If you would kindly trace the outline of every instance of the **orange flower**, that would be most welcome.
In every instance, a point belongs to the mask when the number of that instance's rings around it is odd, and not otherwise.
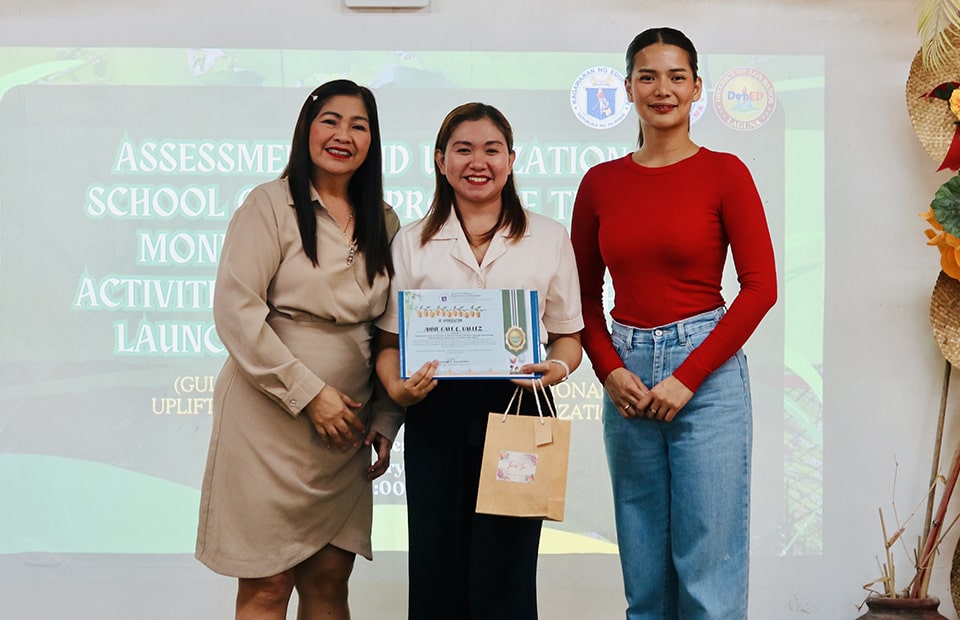
[[[958,119],[960,119],[960,89],[954,89],[950,95],[949,104],[951,110]]]
[[[934,228],[925,230],[928,240],[927,244],[938,248],[941,253],[941,269],[949,276],[955,279],[960,279],[960,240],[954,235],[944,231],[942,225],[936,220],[932,208],[925,213],[919,214]]]

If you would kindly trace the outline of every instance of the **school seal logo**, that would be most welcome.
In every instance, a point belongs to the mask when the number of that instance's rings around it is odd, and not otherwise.
[[[733,129],[741,131],[753,131],[759,128],[769,120],[776,108],[776,93],[772,82],[759,70],[749,67],[739,67],[726,72],[719,80],[714,88],[713,97],[714,110],[722,122]]]
[[[702,94],[699,100],[692,103],[689,118],[691,126],[701,119],[708,107],[708,97]]]
[[[631,108],[627,99],[624,83],[624,75],[615,69],[604,66],[596,66],[586,70],[577,77],[570,91],[570,102],[572,110],[580,122],[589,127],[597,129],[606,129],[616,126],[626,118]]]

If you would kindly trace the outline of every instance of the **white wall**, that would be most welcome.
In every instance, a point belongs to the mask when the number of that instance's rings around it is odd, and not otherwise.
[[[432,0],[430,8],[414,11],[351,11],[336,0],[250,2],[199,0],[146,3],[121,0],[4,0],[0,5],[0,44],[14,46],[83,46],[410,49],[621,51],[633,35],[648,26],[673,25],[687,32],[704,53],[809,54],[826,57],[826,265],[824,369],[824,554],[820,557],[755,559],[752,572],[752,619],[853,618],[865,593],[859,587],[877,575],[876,556],[882,551],[877,507],[889,514],[895,474],[899,513],[905,517],[926,489],[943,365],[928,322],[929,297],[938,273],[935,251],[924,244],[922,212],[940,183],[948,178],[926,154],[913,133],[903,100],[909,66],[919,45],[913,1],[901,0],[654,1],[650,0],[486,0],[482,2]],[[198,617],[228,617],[233,584],[211,576],[186,558],[181,566],[134,566],[125,578],[110,585],[74,579],[85,571],[65,558],[31,557],[0,562],[0,592],[28,583],[35,603],[25,607],[22,597],[0,594],[0,617],[74,618],[163,617],[162,608],[195,610]],[[355,618],[373,617],[379,601],[403,601],[401,592],[354,588]],[[940,611],[954,619],[947,583],[952,542],[937,569],[931,591],[945,600]],[[549,619],[593,617],[585,611],[562,613],[571,606],[543,604],[542,616]],[[949,420],[943,454],[949,458],[960,436],[960,426]],[[357,573],[375,576],[363,584],[378,584],[377,572],[401,568],[388,565],[373,568],[361,563]],[[195,588],[183,589],[174,575],[185,572],[196,575]],[[399,609],[377,617],[404,617]]]

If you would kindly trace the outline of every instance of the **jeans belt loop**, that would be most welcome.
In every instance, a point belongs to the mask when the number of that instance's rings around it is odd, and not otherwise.
[[[617,323],[616,330],[625,343],[625,351],[628,352],[633,350],[635,346],[634,339],[634,328],[631,327],[624,324]]]

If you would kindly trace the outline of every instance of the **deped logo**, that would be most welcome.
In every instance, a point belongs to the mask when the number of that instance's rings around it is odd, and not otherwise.
[[[770,119],[776,107],[776,93],[772,82],[758,69],[747,67],[738,67],[725,73],[716,84],[713,93],[713,101],[715,112],[724,124],[739,131],[752,131],[758,129]]]

